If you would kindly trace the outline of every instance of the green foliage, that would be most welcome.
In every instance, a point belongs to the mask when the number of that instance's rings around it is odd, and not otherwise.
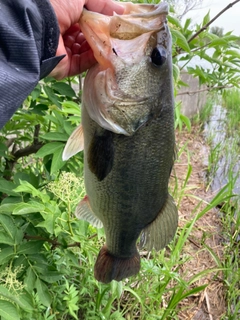
[[[189,132],[190,130],[191,132],[191,124],[190,119],[181,113],[181,104],[180,102],[176,104],[175,111],[175,129],[179,128],[180,131],[182,131],[183,125],[184,123]]]
[[[224,246],[224,256],[222,264],[224,267],[224,283],[226,288],[226,292],[227,310],[226,315],[222,319],[224,320],[231,319],[233,320],[238,319],[239,315],[240,306],[240,302],[239,298],[240,294],[240,288],[239,284],[240,278],[240,266],[239,261],[240,243],[239,239],[240,221],[239,207],[240,209],[240,201],[239,197],[234,197],[226,200],[221,208],[221,215],[223,228]],[[228,185],[229,192],[234,193],[233,189],[234,187],[234,179],[232,179]]]
[[[193,117],[193,122],[198,123],[199,123],[203,126],[206,121],[208,121],[209,118],[212,112],[213,106],[214,103],[218,100],[218,96],[215,94],[210,94],[212,95],[208,95],[207,100],[205,104],[201,110]]]
[[[199,79],[199,84],[205,84],[211,89],[228,86],[228,85],[239,86],[240,80],[240,75],[239,71],[240,65],[239,42],[240,38],[234,35],[230,32],[222,33],[221,35],[213,34],[205,25],[209,23],[210,19],[210,12],[208,12],[204,18],[201,24],[193,26],[193,22],[190,18],[186,20],[184,24],[174,16],[169,16],[170,27],[171,29],[173,41],[173,60],[174,64],[180,64],[182,69],[187,68],[188,72]]]

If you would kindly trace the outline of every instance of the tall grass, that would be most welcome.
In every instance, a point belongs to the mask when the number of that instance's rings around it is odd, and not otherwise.
[[[226,315],[221,319],[228,320],[240,319],[240,258],[239,254],[240,250],[240,203],[238,198],[236,197],[231,199],[229,198],[223,205],[221,209],[221,217],[223,229],[224,258],[223,262],[224,268],[224,281],[226,289],[226,294],[227,310]],[[229,183],[229,191],[232,192],[233,184]]]
[[[224,90],[222,97],[223,105],[228,111],[228,129],[230,133],[233,133],[235,129],[236,130],[240,130],[240,89],[234,88],[235,89],[228,90]]]
[[[193,122],[202,126],[204,125],[204,124],[209,118],[212,112],[213,105],[214,103],[218,98],[217,94],[211,93],[213,94],[208,94],[206,102],[202,109],[193,117]]]
[[[210,146],[208,161],[209,187],[217,176],[221,183],[228,181],[227,185],[224,187],[229,196],[220,206],[220,217],[222,224],[222,234],[223,256],[220,260],[210,248],[206,246],[210,253],[214,258],[217,264],[223,271],[223,277],[225,288],[227,309],[225,315],[220,319],[229,320],[235,320],[240,318],[240,266],[239,262],[240,236],[240,195],[235,193],[236,187],[236,182],[239,183],[240,175],[238,168],[240,159],[239,160],[240,147],[239,143],[240,139],[239,128],[240,130],[240,90],[236,89],[224,91],[222,97],[222,105],[227,111],[226,113],[223,108],[224,116],[214,120],[219,122],[210,133],[207,133],[207,140]],[[206,120],[205,114],[209,107],[203,111],[203,116],[198,117]],[[218,132],[220,127],[222,132]]]

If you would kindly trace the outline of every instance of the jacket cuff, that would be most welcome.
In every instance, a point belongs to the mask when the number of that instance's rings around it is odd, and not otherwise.
[[[60,32],[58,23],[57,18],[53,9],[49,1],[47,0],[35,0],[35,2],[43,18],[43,31],[41,55],[41,61],[46,60],[55,56],[56,54],[57,49],[59,40],[59,36]]]
[[[49,75],[49,74],[57,65],[65,56],[66,55],[62,55],[60,56],[52,57],[44,60],[42,61],[40,69],[40,79],[41,79]]]

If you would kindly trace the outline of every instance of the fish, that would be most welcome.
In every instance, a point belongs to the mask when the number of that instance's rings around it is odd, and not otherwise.
[[[85,78],[82,99],[82,109],[81,124],[70,137],[63,152],[63,159],[66,160],[84,148],[84,176],[86,195],[77,206],[75,214],[79,218],[87,221],[97,228],[104,227],[106,241],[99,253],[94,268],[94,277],[102,283],[108,283],[113,280],[120,281],[139,273],[141,264],[139,250],[143,248],[150,251],[154,248],[158,251],[167,246],[174,236],[178,225],[178,211],[173,199],[168,190],[169,180],[175,157],[174,108],[171,45],[171,35],[167,23],[168,5],[162,2],[158,4],[144,4],[122,3],[125,12],[121,15],[107,16],[84,9],[79,22],[81,29],[95,56],[97,63],[89,69]]]

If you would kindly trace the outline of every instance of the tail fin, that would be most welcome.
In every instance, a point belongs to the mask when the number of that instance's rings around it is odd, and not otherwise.
[[[133,257],[129,258],[119,258],[112,255],[108,250],[105,244],[100,251],[94,268],[94,275],[97,280],[104,283],[108,283],[113,280],[120,281],[125,278],[135,275],[139,272],[140,268],[140,257],[137,251]]]

